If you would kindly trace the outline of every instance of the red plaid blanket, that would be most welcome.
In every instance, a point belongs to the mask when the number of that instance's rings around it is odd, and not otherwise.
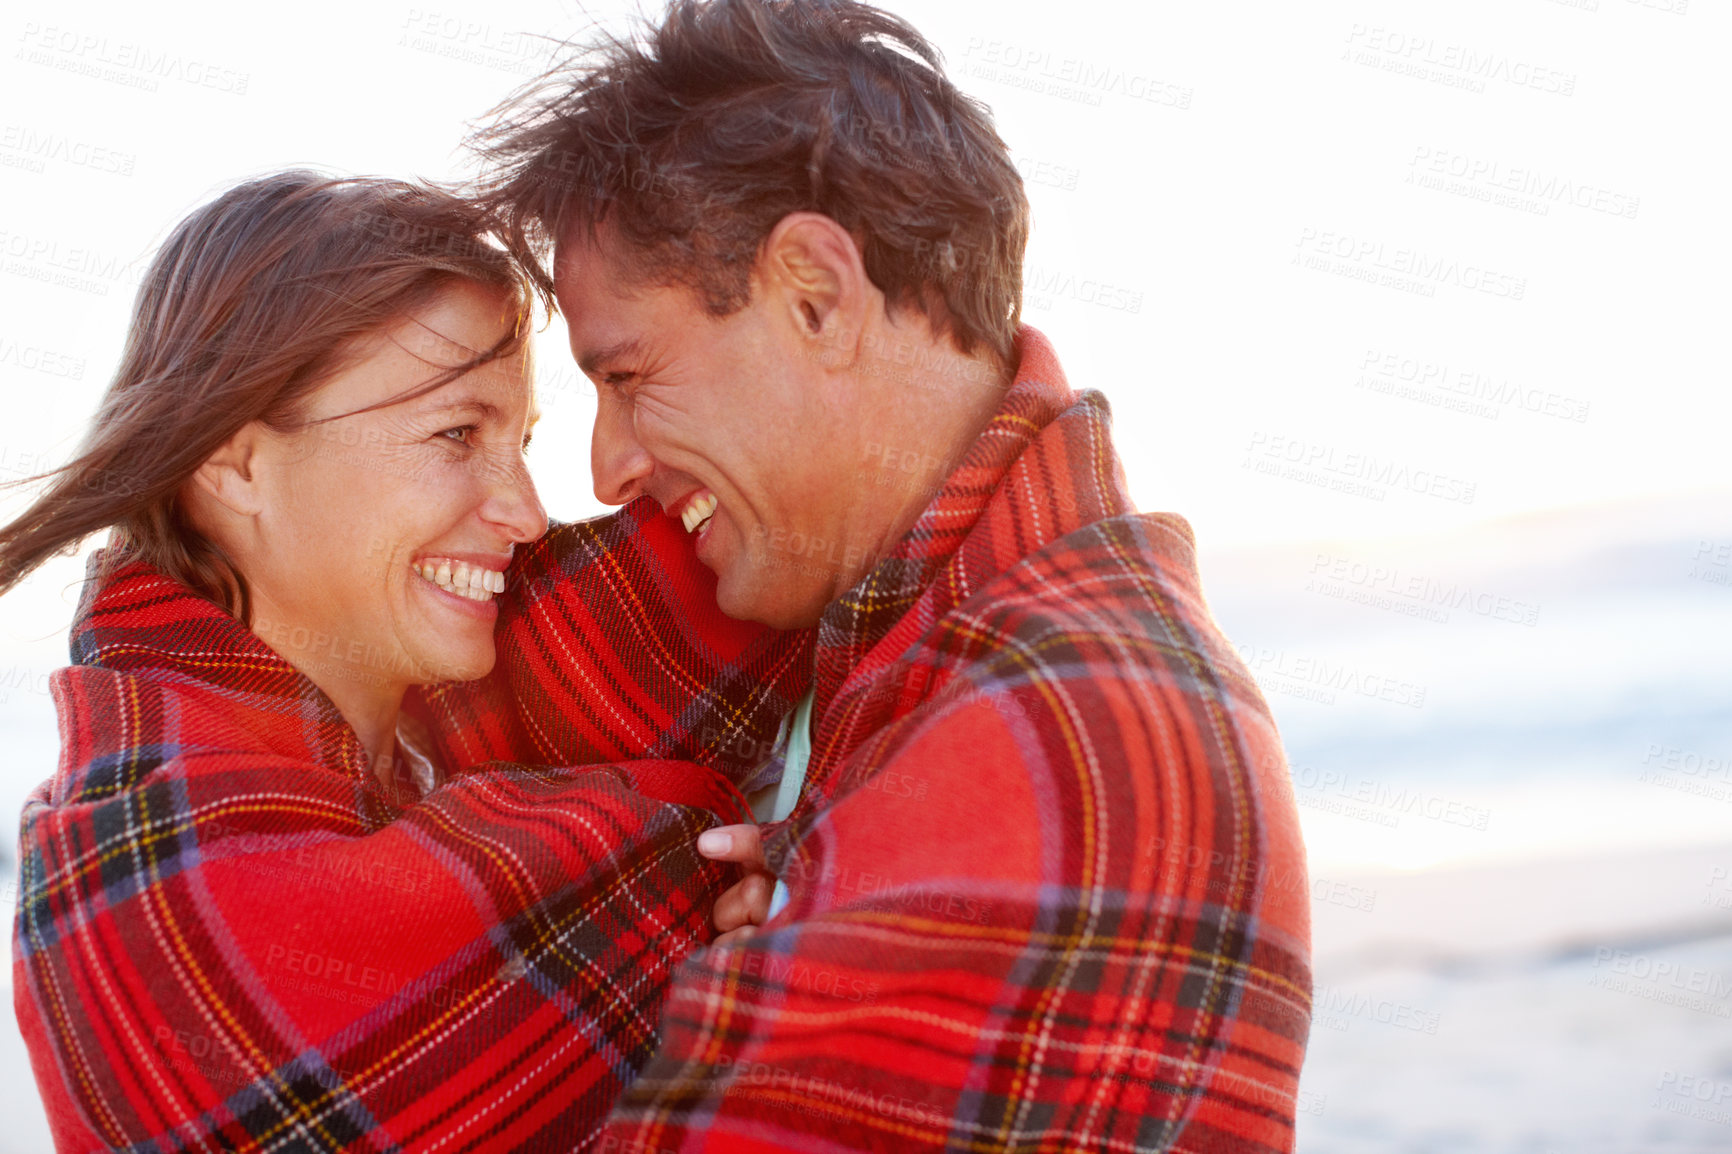
[[[680,969],[667,1005],[662,1049],[627,1092],[596,1150],[619,1153],[704,1150],[1283,1151],[1293,1148],[1298,1074],[1310,1023],[1309,898],[1294,798],[1270,710],[1203,603],[1189,527],[1178,516],[1136,514],[1126,492],[1101,395],[1071,393],[1049,343],[1025,329],[1018,375],[998,414],[897,550],[827,611],[818,628],[813,754],[800,805],[767,841],[792,903],[746,944],[696,953]],[[561,653],[578,642],[556,619],[511,622],[525,653]],[[582,698],[581,682],[550,659],[515,681],[567,701]],[[866,463],[860,483],[878,483],[878,463]]]
[[[647,497],[606,518],[560,525],[514,556],[496,635],[498,662],[489,679],[428,689],[410,710],[425,720],[451,765],[471,765],[491,760],[553,765],[581,765],[637,758],[684,759],[716,767],[737,786],[757,764],[783,716],[810,683],[812,633],[782,634],[726,618],[715,605],[715,576],[698,561],[682,528]]]
[[[72,636],[73,666],[52,677],[64,745],[57,774],[32,795],[23,816],[14,957],[15,1006],[60,1150],[566,1150],[594,1130],[657,1044],[657,1020],[673,966],[709,936],[708,906],[724,874],[691,848],[716,811],[738,820],[729,748],[755,750],[781,720],[807,638],[781,638],[719,617],[708,578],[671,524],[646,505],[591,524],[561,527],[518,561],[506,599],[524,621],[553,622],[580,652],[515,653],[518,670],[543,660],[605,679],[572,698],[532,696],[527,715],[500,708],[500,684],[431,703],[474,763],[505,747],[706,760],[713,768],[656,760],[581,769],[531,769],[495,763],[461,774],[409,805],[378,783],[353,732],[309,680],[215,606],[141,565],[89,588]]]

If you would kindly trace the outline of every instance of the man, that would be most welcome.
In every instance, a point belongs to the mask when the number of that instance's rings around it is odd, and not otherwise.
[[[591,454],[598,497],[679,521],[730,618],[816,633],[809,689],[756,781],[764,851],[746,826],[705,835],[701,849],[751,866],[760,894],[716,911],[718,925],[742,927],[683,964],[668,1000],[660,1050],[621,1101],[598,1150],[1289,1150],[1310,1011],[1309,936],[1302,847],[1284,761],[1268,709],[1202,602],[1189,527],[1178,516],[1138,514],[1129,500],[1101,394],[1071,392],[1049,342],[1018,322],[1028,209],[1015,169],[986,112],[944,78],[934,49],[902,20],[850,0],[677,0],[647,37],[608,44],[487,141],[499,173],[486,192],[520,249],[553,248],[551,284],[570,327],[573,354],[599,391]],[[530,602],[502,625],[514,684],[582,698],[551,655],[571,648],[570,624]],[[779,912],[764,920],[770,876],[779,877]]]

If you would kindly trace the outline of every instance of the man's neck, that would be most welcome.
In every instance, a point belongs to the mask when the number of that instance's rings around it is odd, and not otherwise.
[[[892,327],[893,337],[866,343],[871,356],[860,367],[872,383],[877,419],[864,423],[860,433],[862,508],[881,529],[868,546],[867,571],[890,554],[912,528],[999,409],[1014,377],[989,351],[962,354],[947,337],[933,335],[922,322],[918,334]]]

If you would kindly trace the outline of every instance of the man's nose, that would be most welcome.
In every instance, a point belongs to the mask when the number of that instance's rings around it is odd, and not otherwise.
[[[595,495],[600,502],[610,505],[623,505],[644,493],[643,483],[654,471],[654,460],[638,440],[630,418],[629,406],[603,395],[598,397],[595,423],[592,434],[592,469]]]

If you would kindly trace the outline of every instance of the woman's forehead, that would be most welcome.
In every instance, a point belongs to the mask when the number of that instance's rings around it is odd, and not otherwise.
[[[468,361],[511,338],[519,329],[522,321],[515,299],[503,291],[467,282],[452,283],[402,316],[397,323],[384,330],[382,337],[411,355],[442,367],[451,367]]]
[[[528,340],[504,355],[474,366],[430,390],[426,386],[485,353],[513,332],[494,317],[477,316],[474,310],[456,309],[441,315],[414,315],[358,343],[346,365],[322,386],[310,404],[310,416],[316,420],[380,406],[403,411],[421,412],[469,404],[518,413],[530,402],[533,380]]]

